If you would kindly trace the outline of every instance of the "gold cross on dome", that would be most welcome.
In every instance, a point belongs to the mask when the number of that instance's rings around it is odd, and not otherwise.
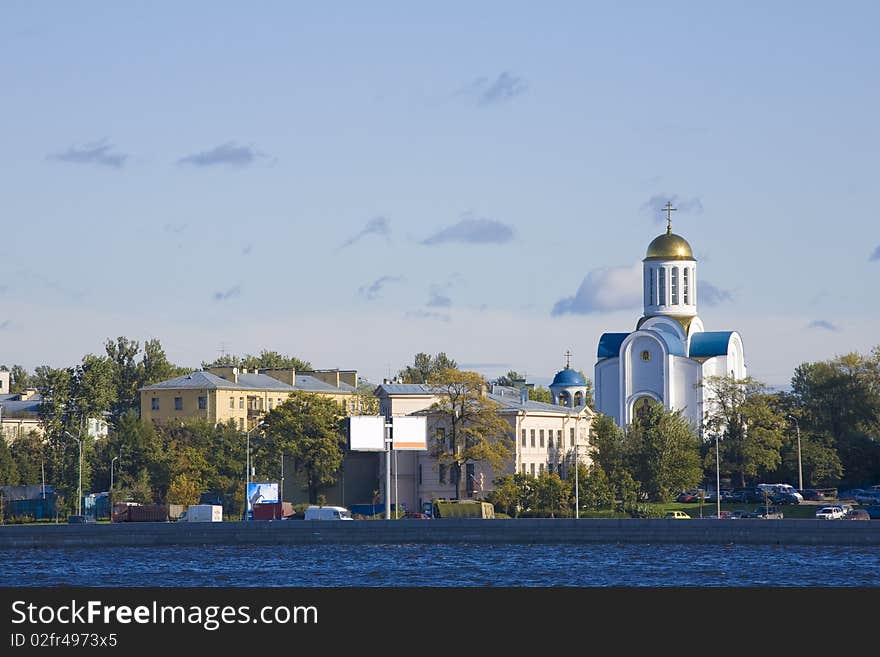
[[[667,214],[667,234],[671,233],[671,211],[677,211],[677,208],[672,207],[672,205],[669,200],[665,206],[664,206],[663,210],[665,210]]]

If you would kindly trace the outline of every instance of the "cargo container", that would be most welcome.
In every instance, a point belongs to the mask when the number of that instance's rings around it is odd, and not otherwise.
[[[113,522],[161,522],[176,521],[184,513],[184,509],[183,505],[175,504],[140,504],[120,503],[114,505]]]
[[[293,504],[289,502],[267,502],[255,504],[253,511],[253,520],[278,520],[292,517],[294,514]]]
[[[184,515],[180,517],[180,521],[193,522],[222,522],[223,518],[223,510],[221,505],[203,505],[190,505]]]

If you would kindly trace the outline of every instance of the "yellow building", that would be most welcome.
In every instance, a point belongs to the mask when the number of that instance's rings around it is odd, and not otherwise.
[[[299,373],[290,368],[279,368],[259,370],[231,367],[218,367],[195,372],[139,389],[142,420],[164,422],[177,419],[203,418],[214,424],[226,423],[231,419],[240,430],[247,430],[255,426],[263,414],[282,404],[294,390],[311,392],[334,399],[347,414],[358,412],[358,398],[356,393],[357,375],[356,370],[318,370]]]

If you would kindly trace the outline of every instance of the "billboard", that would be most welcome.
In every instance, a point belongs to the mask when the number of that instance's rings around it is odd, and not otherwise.
[[[280,502],[279,491],[279,486],[278,482],[248,482],[247,487],[247,508],[248,512],[252,511],[255,504],[266,502]]]
[[[349,420],[349,446],[352,451],[384,451],[385,420],[384,416],[351,416]]]
[[[403,417],[392,417],[392,424],[393,449],[406,451],[411,450],[427,450],[427,434],[426,417],[422,416],[417,417],[409,416]]]

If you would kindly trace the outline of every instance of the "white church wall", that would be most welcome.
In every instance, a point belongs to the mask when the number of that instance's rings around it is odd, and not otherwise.
[[[673,358],[675,374],[672,378],[671,390],[673,399],[672,408],[676,410],[683,410],[684,415],[690,419],[692,425],[695,429],[700,422],[701,410],[700,400],[701,394],[699,387],[702,377],[701,364],[688,358],[677,356]]]
[[[665,397],[665,355],[659,339],[648,335],[636,335],[626,346],[624,352],[626,376],[626,384],[624,392],[625,399],[641,391],[652,392],[663,400]],[[649,359],[645,361],[642,356],[643,352],[647,352]]]

